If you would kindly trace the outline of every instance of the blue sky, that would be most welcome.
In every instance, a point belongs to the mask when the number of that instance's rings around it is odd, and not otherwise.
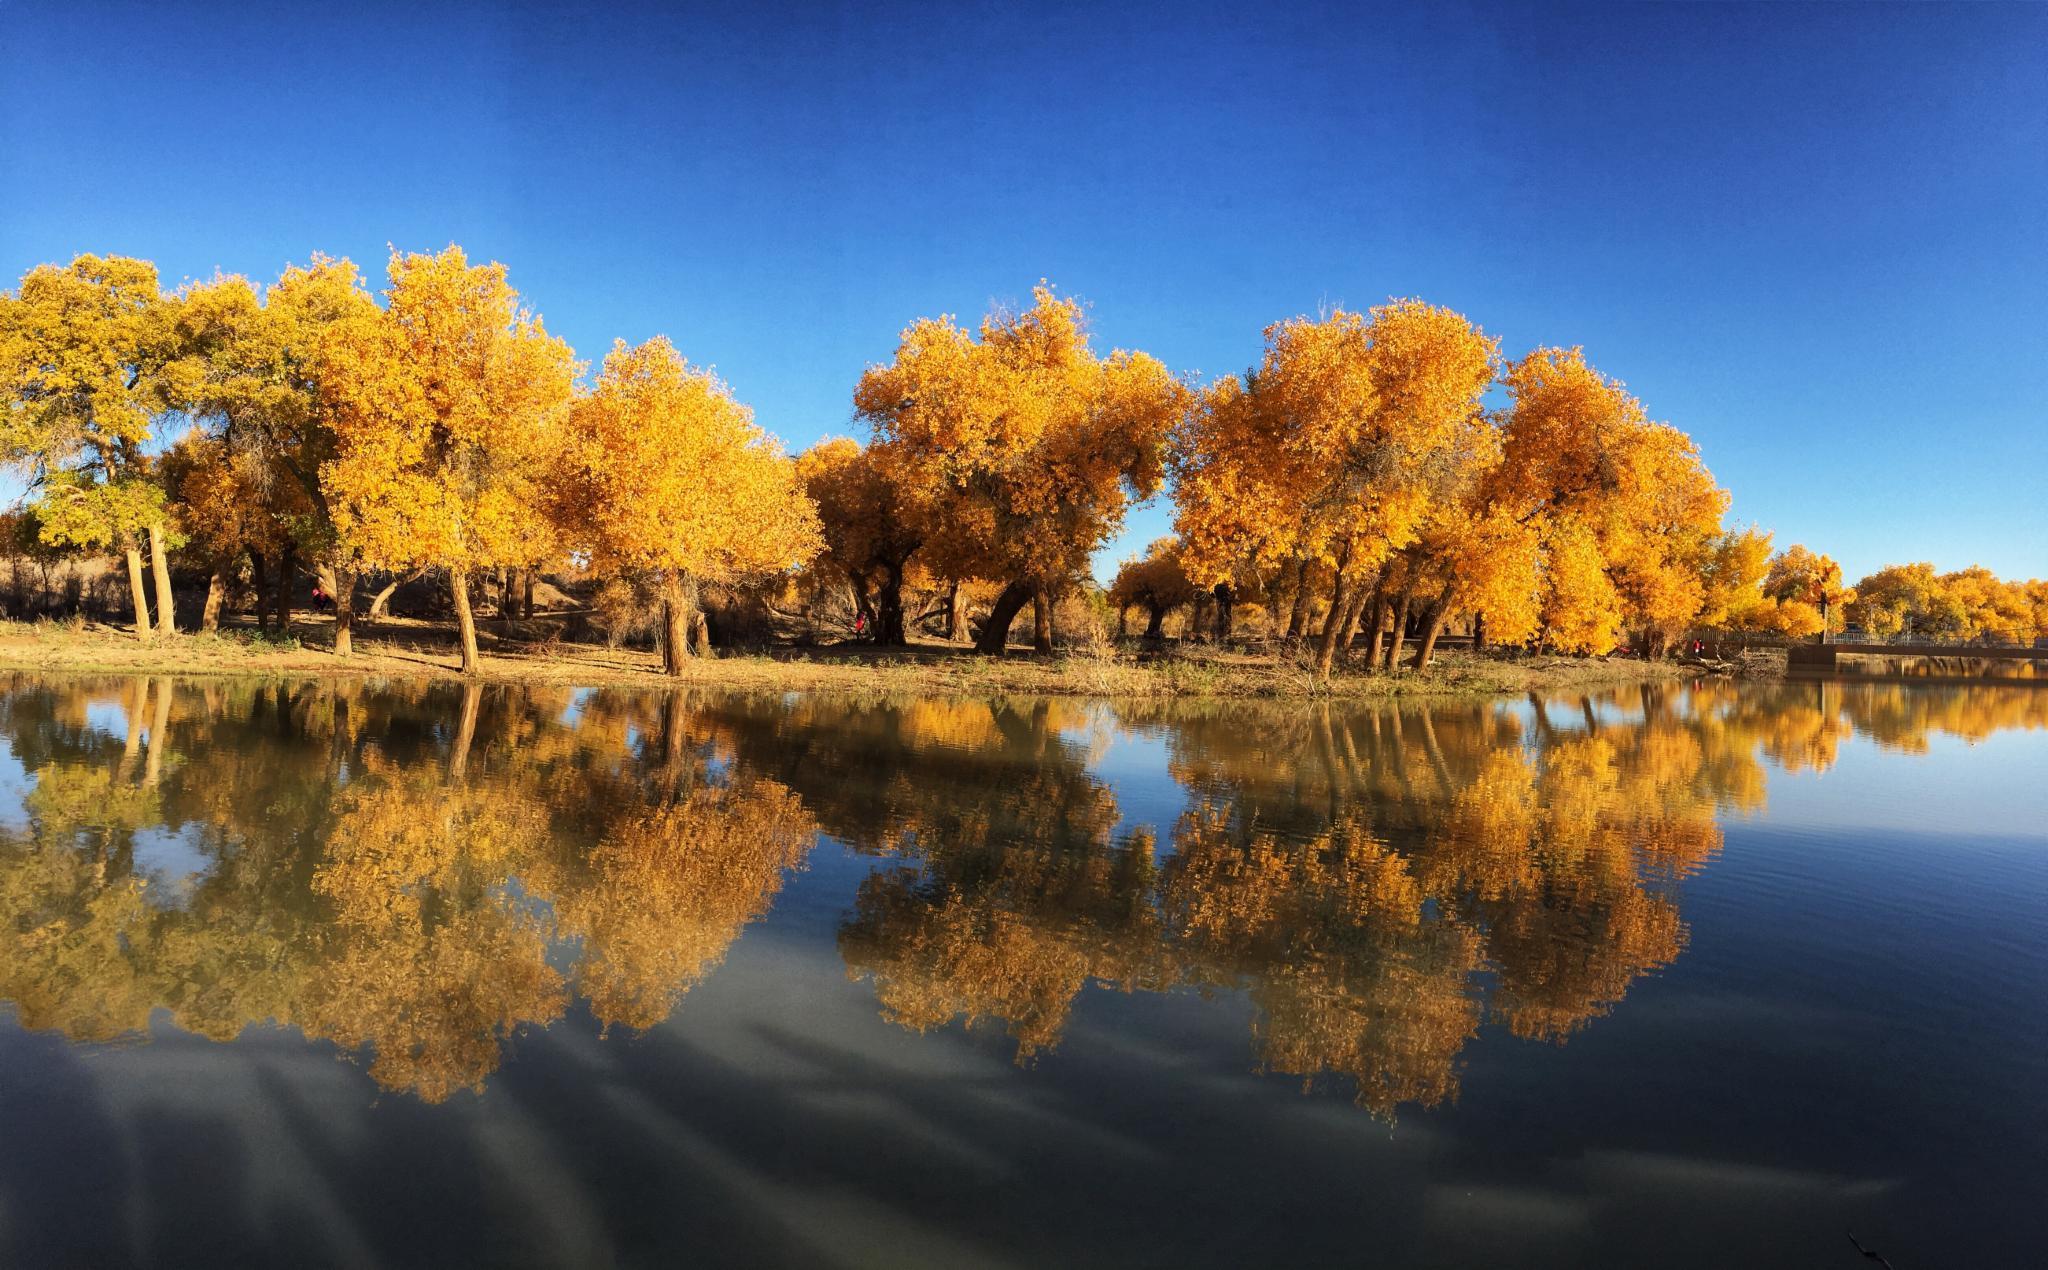
[[[1118,6],[632,6],[132,4],[0,1],[0,276],[87,250],[151,257],[171,282],[224,270],[263,279],[317,251],[350,256],[380,275],[387,244],[500,259],[546,322],[593,362],[613,341],[667,333],[692,360],[714,366],[791,447],[851,432],[851,385],[919,314],[975,316],[1046,278],[1089,302],[1097,338],[1209,378],[1255,361],[1261,327],[1284,316],[1413,295],[1461,309],[1518,354],[1541,344],[1580,344],[1662,418],[1690,431],[1735,499],[1733,517],[1836,555],[1852,578],[1887,561],[1979,562],[2011,577],[2048,574],[2048,6]],[[1138,512],[1110,559],[1167,528],[1164,506]]]

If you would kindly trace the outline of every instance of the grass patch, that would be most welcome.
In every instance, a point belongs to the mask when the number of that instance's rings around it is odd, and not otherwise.
[[[1318,681],[1307,658],[1294,650],[1264,655],[1189,646],[1143,656],[1129,651],[1039,657],[1019,650],[1001,658],[979,657],[960,647],[927,643],[896,651],[853,645],[730,653],[689,666],[683,682],[738,690],[947,695],[1074,695],[1121,698],[1362,698],[1476,696],[1555,691],[1600,684],[1696,676],[1698,669],[1626,658],[1579,658],[1442,652],[1430,670],[1375,674],[1344,666],[1326,682]],[[211,634],[136,639],[131,630],[87,623],[0,623],[0,668],[54,672],[160,673],[190,675],[457,677],[452,633],[436,624],[394,620],[358,628],[355,655],[344,660],[331,655],[331,623],[300,624],[286,637],[238,627]],[[586,684],[666,682],[652,651],[520,639],[485,630],[483,678],[489,681]]]

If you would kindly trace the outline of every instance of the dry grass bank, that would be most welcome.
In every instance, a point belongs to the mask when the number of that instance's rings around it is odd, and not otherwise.
[[[927,643],[903,651],[841,646],[730,654],[691,665],[685,682],[750,691],[817,691],[886,694],[1253,698],[1443,696],[1559,691],[1602,684],[1694,676],[1698,669],[1622,658],[1508,657],[1447,651],[1428,672],[1372,675],[1342,670],[1320,686],[1301,659],[1192,648],[1149,657],[1069,655],[1043,659],[1020,650],[1000,659],[981,658],[960,647]],[[355,656],[343,660],[328,652],[332,626],[317,620],[295,625],[296,639],[274,642],[246,629],[141,642],[126,628],[89,624],[0,622],[0,669],[65,672],[375,677],[459,677],[449,631],[436,624],[391,619],[358,630]],[[652,652],[534,639],[486,629],[483,678],[489,681],[590,684],[663,682],[657,657]]]

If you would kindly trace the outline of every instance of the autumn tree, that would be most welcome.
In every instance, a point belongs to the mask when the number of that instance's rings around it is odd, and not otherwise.
[[[1861,579],[1855,587],[1856,597],[1847,607],[1846,619],[1880,639],[1907,633],[1933,638],[1960,629],[1963,615],[1954,607],[1931,563],[1922,563],[1886,566]]]
[[[1504,377],[1510,403],[1492,497],[1517,520],[1538,530],[1544,559],[1540,619],[1543,640],[1565,651],[1603,653],[1617,645],[1630,625],[1642,628],[1652,646],[1660,646],[1695,621],[1707,604],[1706,577],[1718,546],[1727,497],[1704,467],[1695,444],[1681,430],[1650,421],[1640,401],[1588,364],[1581,349],[1542,348],[1511,364]]]
[[[267,597],[262,594],[262,560],[287,561],[296,529],[303,521],[307,504],[296,488],[272,479],[273,473],[258,455],[210,437],[194,434],[182,438],[161,457],[160,475],[189,549],[202,560],[210,576],[200,624],[201,631],[216,631],[230,580],[245,553],[257,562],[259,624]]]
[[[1108,591],[1108,601],[1118,611],[1120,632],[1125,615],[1131,607],[1142,607],[1147,611],[1146,641],[1159,641],[1163,636],[1162,626],[1166,614],[1194,599],[1195,589],[1182,566],[1179,544],[1169,537],[1151,542],[1143,557],[1126,561],[1120,568]]]
[[[1939,574],[1931,563],[1886,566],[1859,580],[1846,605],[1846,619],[1881,639],[1899,635],[1923,639],[1956,640],[1986,639],[2022,643],[2048,635],[2048,584],[2038,580],[2024,582],[2004,580],[1980,566]]]
[[[664,665],[669,674],[680,674],[687,658],[701,583],[729,584],[798,567],[816,552],[820,544],[816,509],[798,484],[796,468],[774,439],[755,426],[750,412],[711,373],[692,368],[664,337],[633,347],[615,344],[592,391],[577,402],[570,414],[563,476],[554,503],[570,540],[589,551],[594,570],[640,572],[656,578],[664,609]]]
[[[544,504],[578,370],[571,350],[520,304],[501,264],[471,265],[459,247],[435,255],[393,254],[385,308],[333,322],[323,341],[323,394],[332,393],[333,454],[319,468],[339,540],[363,565],[392,569],[431,567],[446,570],[458,625],[462,670],[473,674],[480,666],[470,595],[470,578],[478,570],[537,565],[555,554],[556,544]]]
[[[167,634],[175,630],[166,557],[167,518],[161,490],[150,477],[149,448],[156,420],[172,407],[178,350],[171,324],[172,303],[161,293],[154,265],[130,258],[80,255],[67,266],[42,265],[26,274],[16,292],[0,297],[0,391],[7,404],[0,426],[0,457],[25,473],[48,541],[120,552],[126,559],[138,639],[150,639],[152,626],[140,554],[146,542],[156,583],[157,622]]]
[[[1326,677],[1342,632],[1367,601],[1367,587],[1389,555],[1412,542],[1493,377],[1497,345],[1458,313],[1406,299],[1360,314],[1340,310],[1321,320],[1298,318],[1269,326],[1260,367],[1243,377],[1228,376],[1207,390],[1175,440],[1177,529],[1191,574],[1202,586],[1229,581],[1237,569],[1320,563],[1333,571],[1333,594],[1318,644],[1317,670]]]
[[[1493,482],[1502,458],[1502,431],[1498,415],[1474,413],[1464,425],[1464,438],[1439,468],[1428,511],[1418,525],[1414,541],[1393,558],[1372,587],[1364,609],[1367,666],[1380,661],[1383,629],[1391,615],[1392,627],[1383,662],[1390,671],[1398,665],[1403,637],[1413,606],[1421,606],[1422,635],[1414,663],[1417,669],[1427,669],[1447,619],[1458,611],[1485,615],[1492,639],[1520,643],[1535,633],[1538,623],[1540,544],[1536,528],[1511,513],[1494,494]]]
[[[1701,627],[1735,630],[1756,629],[1759,612],[1769,604],[1761,589],[1770,562],[1772,534],[1754,528],[1726,532],[1717,541],[1703,571],[1703,597],[1697,621]]]
[[[1131,501],[1151,496],[1162,482],[1165,437],[1189,397],[1183,385],[1150,355],[1118,350],[1102,358],[1090,346],[1080,305],[1041,284],[1028,311],[993,313],[972,333],[945,317],[919,320],[904,332],[893,363],[868,369],[855,390],[855,408],[888,451],[912,497],[928,501],[945,540],[927,563],[944,576],[1006,580],[975,646],[983,653],[1002,653],[1014,618],[1027,601],[1036,603],[1035,647],[1051,651],[1051,602],[1085,567],[1091,553],[1116,532]]]
[[[930,516],[929,501],[907,475],[898,447],[882,443],[866,446],[847,438],[829,438],[802,452],[796,462],[804,490],[817,507],[823,545],[814,567],[844,581],[853,596],[856,610],[868,618],[874,643],[900,646],[907,643],[903,590],[912,557],[924,543]]]
[[[67,545],[46,538],[34,507],[16,507],[0,513],[0,548],[10,568],[13,614],[19,621],[33,612],[46,611],[57,593],[56,583],[60,570],[67,569],[75,550]],[[26,575],[34,579],[36,595],[33,601],[29,598]]]
[[[1983,566],[1971,567],[1941,575],[1940,581],[1943,593],[1960,616],[1961,632],[1965,639],[1980,639],[1992,642],[2016,642],[2033,637],[2041,631],[2034,600],[2023,585],[2005,582]]]
[[[335,653],[346,657],[352,650],[356,584],[364,563],[359,545],[342,537],[323,469],[338,456],[344,383],[331,357],[348,344],[343,328],[367,333],[383,320],[352,262],[316,256],[308,267],[291,266],[260,294],[242,277],[219,277],[186,290],[177,316],[187,365],[181,389],[185,407],[220,447],[218,477],[232,469],[239,484],[272,521],[244,542],[258,576],[259,592],[272,582],[282,621],[295,573],[302,563],[317,572],[335,604]],[[218,498],[192,505],[189,516],[220,550],[231,545],[219,533],[235,512]]]
[[[1822,640],[1842,626],[1843,606],[1855,598],[1855,593],[1844,587],[1840,567],[1829,556],[1813,553],[1802,545],[1796,544],[1773,556],[1762,585],[1763,593],[1781,606],[1783,632],[1796,638],[1817,634]]]

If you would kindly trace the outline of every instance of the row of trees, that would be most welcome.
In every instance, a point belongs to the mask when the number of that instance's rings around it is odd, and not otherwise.
[[[141,636],[173,630],[168,549],[181,546],[212,575],[205,624],[245,561],[260,589],[312,572],[336,600],[336,652],[349,653],[359,580],[368,572],[445,575],[467,670],[478,666],[471,580],[484,573],[574,568],[623,584],[660,611],[664,663],[673,673],[704,638],[698,595],[705,584],[847,594],[869,639],[901,645],[920,618],[951,640],[968,638],[970,608],[985,606],[975,647],[999,654],[1026,604],[1034,608],[1033,645],[1050,650],[1055,601],[1079,585],[1133,503],[1172,485],[1176,534],[1118,577],[1111,603],[1162,615],[1200,595],[1225,640],[1239,606],[1264,603],[1283,636],[1313,641],[1319,673],[1362,637],[1368,664],[1394,665],[1411,627],[1424,665],[1447,621],[1469,619],[1479,639],[1599,654],[1628,641],[1655,653],[1701,627],[1810,634],[1839,623],[1852,597],[1832,563],[1797,546],[1772,558],[1768,534],[1723,527],[1727,501],[1690,441],[1571,349],[1545,348],[1504,363],[1497,342],[1455,311],[1414,300],[1271,325],[1257,366],[1199,388],[1144,353],[1092,349],[1080,304],[1041,285],[1027,310],[994,312],[972,330],[945,316],[911,324],[891,361],[863,373],[852,397],[866,440],[828,439],[791,460],[724,385],[662,339],[612,349],[594,378],[518,299],[501,265],[473,265],[454,247],[436,255],[393,255],[381,305],[349,262],[317,258],[264,288],[223,276],[166,294],[147,262],[90,256],[33,270],[0,302],[1,456],[27,475],[38,541],[123,555]],[[2040,593],[1967,571],[1930,583],[1910,569],[1873,576],[1866,625],[1961,633],[2040,626]]]
[[[1715,547],[1707,580],[1714,603],[1690,627],[1701,635],[1755,635],[1799,639],[1859,633],[1870,638],[1962,643],[2022,644],[2048,637],[2048,580],[2005,581],[1981,566],[1939,574],[1931,563],[1885,566],[1848,588],[1834,560],[1797,544],[1773,554],[1771,535],[1752,530],[1724,535]],[[1108,591],[1108,600],[1126,624],[1133,609],[1145,616],[1144,640],[1163,639],[1167,619],[1177,611],[1192,610],[1183,629],[1200,633],[1227,617],[1232,598],[1264,617],[1276,637],[1316,629],[1328,612],[1310,577],[1305,585],[1291,581],[1283,570],[1255,577],[1251,585],[1211,589],[1197,585],[1178,538],[1156,539],[1141,556],[1125,561]],[[1416,624],[1403,618],[1387,631],[1384,610],[1372,634],[1373,664],[1397,662],[1405,630]],[[1416,665],[1427,666],[1442,613],[1432,608],[1423,623]],[[1465,614],[1481,641],[1486,637],[1486,614]],[[1362,632],[1348,626],[1341,647],[1352,647]],[[1650,628],[1641,637],[1654,647],[1657,632]],[[1394,605],[1397,618],[1407,606]]]
[[[1886,566],[1858,581],[1846,605],[1847,620],[1872,636],[1955,641],[2031,642],[2048,636],[2048,580],[2005,581],[1981,566],[1939,574],[1930,562]]]
[[[573,559],[632,581],[665,604],[670,666],[688,653],[698,585],[781,573],[811,558],[820,543],[815,509],[797,486],[794,466],[720,381],[687,363],[665,339],[615,348],[587,389],[572,350],[522,306],[501,265],[473,265],[453,247],[436,255],[393,255],[383,305],[374,301],[352,263],[318,258],[260,291],[241,277],[219,277],[167,295],[147,262],[90,256],[32,270],[0,305],[0,369],[7,387],[0,456],[25,474],[41,539],[126,556],[139,637],[175,630],[166,549],[185,544],[211,565],[205,623],[214,621],[227,576],[244,560],[283,587],[302,569],[317,575],[336,603],[336,653],[350,654],[358,579],[368,570],[445,574],[467,671],[479,666],[470,584],[478,572],[559,567]],[[154,575],[154,619],[142,561]]]

